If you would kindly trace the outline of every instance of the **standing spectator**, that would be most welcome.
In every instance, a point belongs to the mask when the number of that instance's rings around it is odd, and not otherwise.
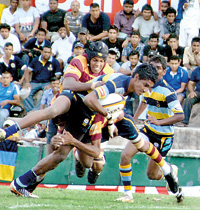
[[[5,45],[5,43],[10,42],[13,44],[13,53],[16,54],[20,53],[21,51],[21,45],[19,40],[16,35],[10,33],[10,26],[7,24],[5,23],[0,25],[0,57],[4,54],[3,50]]]
[[[157,54],[163,55],[163,57],[165,53],[164,51],[164,47],[158,44],[159,40],[159,35],[154,33],[152,33],[149,37],[148,46],[147,44],[144,48],[143,55],[143,62],[148,62],[148,57],[150,53],[150,50],[152,55],[152,51],[155,51],[154,55]]]
[[[117,58],[118,51],[114,48],[110,48],[109,51],[106,61],[109,65],[109,66],[113,68],[115,72],[118,72],[119,68],[120,70],[120,65],[118,64],[116,60]]]
[[[200,7],[199,4],[199,0],[179,0],[178,9],[177,21],[180,21],[180,28],[179,41],[179,45],[183,47],[190,46],[191,42],[193,37],[197,37],[199,34],[199,11]]]
[[[184,67],[186,67],[188,71],[189,75],[190,78],[192,72],[196,67],[200,67],[200,38],[198,37],[194,37],[192,40],[191,46],[190,47],[186,47],[184,51],[183,58],[183,63]]]
[[[186,96],[186,87],[189,79],[188,78],[188,72],[180,66],[180,62],[181,62],[180,58],[176,55],[172,55],[170,59],[169,65],[167,68],[166,73],[163,77],[166,81],[175,91],[177,95],[178,100],[179,100],[181,104],[183,100]]]
[[[140,32],[138,31],[134,31],[131,33],[130,42],[127,47],[124,48],[122,52],[122,62],[124,62],[128,61],[128,58],[131,52],[135,50],[137,50],[138,51],[140,55],[140,59],[142,60],[144,47],[145,45],[139,41],[141,41],[140,34]]]
[[[52,48],[52,52],[55,57],[56,57],[60,64],[61,69],[62,71],[64,67],[67,62],[68,58],[72,55],[72,48],[73,44],[76,39],[72,32],[69,31],[69,27],[61,27],[58,31],[60,38],[53,43]]]
[[[41,24],[42,28],[46,29],[48,33],[47,34],[47,39],[52,41],[53,42],[61,37],[59,36],[58,32],[59,28],[64,27],[64,20],[66,12],[66,11],[63,10],[58,8],[58,0],[49,0],[49,4],[50,10],[44,13],[41,20]]]
[[[75,36],[76,38],[78,35],[79,30],[81,27],[82,21],[84,14],[83,12],[79,11],[80,9],[80,4],[78,0],[73,0],[71,4],[71,11],[66,13],[65,17],[65,21],[68,20],[69,22],[69,26],[70,30]]]
[[[19,38],[22,43],[35,36],[35,32],[36,32],[39,26],[40,20],[40,16],[38,10],[34,7],[31,6],[31,0],[21,0],[21,4],[22,8],[20,8],[15,17],[16,19],[15,24],[15,28],[17,35],[18,33]]]
[[[15,16],[18,11],[19,0],[10,0],[10,7],[4,9],[2,13],[1,20],[0,22],[2,23],[6,23],[11,26],[11,31],[9,32],[14,33],[15,31],[14,25],[15,21]]]
[[[162,0],[161,3],[160,7],[160,11],[158,13],[157,11],[159,25],[162,26],[164,21],[166,21],[166,10],[170,7],[170,3],[169,0]]]
[[[89,37],[88,35],[90,41],[95,41],[100,40],[108,35],[108,31],[110,24],[110,20],[109,16],[105,13],[100,11],[100,9],[99,4],[95,3],[92,3],[90,6],[90,12],[83,17],[82,26],[88,29],[89,33]]]
[[[123,5],[123,10],[122,10],[115,14],[114,21],[114,25],[118,28],[119,32],[119,38],[123,38],[124,40],[128,35],[130,38],[132,30],[132,25],[135,20],[136,16],[136,12],[137,11],[133,10],[134,4],[133,0],[124,0]]]
[[[152,9],[151,5],[145,4],[142,8],[142,16],[137,17],[132,26],[133,28],[133,30],[139,30],[141,37],[141,42],[146,44],[149,38],[150,34],[155,33],[159,33],[160,31],[159,25],[157,20],[156,22],[153,16],[153,7]]]
[[[117,38],[119,34],[118,28],[114,25],[112,25],[109,27],[108,34],[108,38],[103,40],[103,42],[107,45],[109,49],[111,48],[115,48],[117,51],[117,62],[120,62],[121,61],[122,47],[122,40],[118,38]]]
[[[167,58],[167,62],[171,61],[170,60],[170,58],[172,55],[176,55],[180,57],[179,58],[181,59],[181,66],[182,64],[184,49],[184,48],[179,46],[179,43],[178,36],[177,36],[174,34],[170,34],[169,38],[168,38],[166,47],[165,48],[165,54]]]
[[[40,90],[44,90],[45,86],[46,86],[50,83],[50,79],[54,76],[60,77],[62,73],[60,69],[60,66],[58,61],[50,55],[52,54],[50,46],[44,46],[42,51],[41,56],[34,58],[28,67],[27,71],[25,71],[25,76],[26,86],[31,86],[31,90],[30,94],[24,101],[24,106],[27,112],[31,111],[33,108],[38,109],[40,108],[40,99],[35,107],[34,108],[34,103],[33,96]],[[31,74],[32,74],[32,78],[31,83],[29,83]]]
[[[9,115],[9,110],[12,104],[13,105],[19,105],[20,102],[19,91],[17,87],[13,82],[12,84],[12,78],[13,80],[11,73],[7,71],[6,71],[2,73],[2,77],[0,85],[0,93],[1,91],[0,98],[0,128],[3,128],[3,124],[6,119]]]
[[[163,25],[159,27],[161,28],[161,29],[160,33],[160,37],[163,39],[163,43],[166,43],[167,40],[172,33],[177,35],[178,37],[179,35],[180,24],[176,22],[175,23],[176,14],[176,10],[174,8],[170,7],[166,10],[166,19],[167,20],[163,21]]]

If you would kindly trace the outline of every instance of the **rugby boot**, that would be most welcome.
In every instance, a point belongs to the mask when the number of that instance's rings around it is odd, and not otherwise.
[[[82,178],[84,176],[86,169],[83,165],[82,167],[82,164],[77,160],[75,160],[75,169],[77,177]]]
[[[95,184],[100,174],[100,173],[95,172],[90,169],[88,172],[88,176],[87,179],[88,177],[88,182],[91,184]]]
[[[43,178],[38,181],[36,181],[36,182],[31,184],[27,187],[24,188],[31,193],[35,190],[38,185],[44,180],[44,177],[41,177]]]
[[[174,169],[173,169],[171,165],[171,172],[169,174],[165,175],[165,178],[168,183],[170,191],[174,193],[177,193],[179,189],[179,183],[178,178],[176,174]]]

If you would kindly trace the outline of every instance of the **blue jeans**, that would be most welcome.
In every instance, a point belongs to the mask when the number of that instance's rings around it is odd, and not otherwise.
[[[48,85],[49,83],[50,82],[44,83],[32,83],[34,82],[30,83],[31,85],[31,91],[29,95],[23,102],[25,109],[27,113],[32,110],[35,109],[33,110],[38,110],[40,109],[41,101],[41,97],[39,100],[37,104],[35,105],[34,106],[34,101],[33,96],[40,90],[44,90],[44,87]]]
[[[197,97],[193,98],[187,97],[184,102],[184,110],[183,108],[185,116],[183,123],[188,124],[189,124],[189,121],[193,105],[194,105],[200,101],[200,92],[195,91],[195,92],[197,95]]]
[[[3,128],[3,124],[9,115],[9,110],[4,108],[0,108],[0,128]]]

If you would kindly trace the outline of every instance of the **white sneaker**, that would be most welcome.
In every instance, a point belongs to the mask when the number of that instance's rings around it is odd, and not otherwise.
[[[175,173],[176,177],[178,177],[178,167],[175,165],[171,165],[172,168],[174,173]],[[167,191],[171,191],[169,187],[168,183],[166,183],[166,187]]]
[[[133,197],[128,195],[129,194],[124,194],[124,195],[114,200],[117,201],[126,202],[133,203],[134,201]]]

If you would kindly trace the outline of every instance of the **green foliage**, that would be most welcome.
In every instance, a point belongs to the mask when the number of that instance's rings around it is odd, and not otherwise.
[[[123,194],[118,192],[82,191],[77,190],[55,189],[51,189],[39,188],[34,192],[41,198],[37,199],[18,197],[10,193],[9,187],[4,186],[0,186],[0,210],[13,209],[22,210],[26,209],[33,210],[46,210],[44,209],[53,210],[91,210],[102,210],[106,209],[119,210],[123,210],[130,209],[139,210],[143,209],[148,210],[187,210],[195,210],[200,209],[200,198],[190,197],[186,197],[183,202],[178,204],[175,197],[176,196],[158,195],[134,194],[134,203],[125,203],[117,202],[114,200]]]

